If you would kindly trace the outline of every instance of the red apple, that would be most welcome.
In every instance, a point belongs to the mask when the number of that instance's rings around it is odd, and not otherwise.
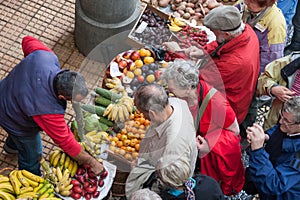
[[[156,70],[155,73],[155,77],[158,81],[160,79],[162,72],[160,70]]]
[[[130,58],[131,52],[127,51],[125,52],[124,52],[122,56],[124,57],[122,58],[129,59]]]
[[[126,66],[127,68],[127,62],[124,60],[120,60],[122,61],[118,62],[118,65],[121,70],[123,70]]]
[[[137,79],[139,83],[143,83],[145,79],[144,76],[140,75],[139,76],[138,74]]]
[[[134,61],[140,59],[141,59],[140,54],[136,51],[135,51],[131,53],[130,58]]]

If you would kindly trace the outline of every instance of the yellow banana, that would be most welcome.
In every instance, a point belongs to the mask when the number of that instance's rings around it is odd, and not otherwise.
[[[30,172],[26,170],[22,170],[22,174],[29,179],[31,179],[33,181],[40,182],[38,183],[42,183],[46,180],[45,179]]]
[[[39,198],[39,200],[61,200],[61,198],[54,197],[50,197],[51,195],[49,197],[45,198]]]
[[[41,189],[44,185],[43,183],[39,183],[39,185],[38,186],[34,188],[33,192],[36,192]]]
[[[59,183],[62,179],[62,173],[60,167],[57,167],[56,170],[56,175]]]
[[[128,113],[132,113],[133,109],[133,105],[128,101],[124,101],[123,104],[125,106],[126,106]]]
[[[173,32],[177,32],[181,30],[182,30],[182,28],[178,26],[174,25],[172,25],[172,26],[168,24],[169,29]]]
[[[45,192],[38,198],[41,199],[50,197],[51,194],[55,192],[54,191],[53,187],[51,187],[47,189],[46,192]]]
[[[17,199],[23,199],[32,198],[30,199],[34,198],[38,198],[39,196],[39,194],[35,192],[28,192],[24,193],[21,195],[16,196],[19,198]]]
[[[70,175],[70,171],[67,169],[65,169],[63,173],[62,179],[61,179],[60,183],[63,183],[69,179]]]
[[[110,89],[112,89],[116,86],[114,84],[110,83],[106,83],[105,86]]]
[[[19,195],[20,194],[20,190],[21,184],[18,180],[18,177],[17,179],[16,174],[17,170],[12,170],[14,171],[10,172],[9,177],[11,183],[16,195]]]
[[[71,192],[66,190],[60,192],[61,195],[66,197],[70,196]]]
[[[60,192],[68,189],[65,188],[71,188],[69,186],[73,184],[70,184],[71,180],[71,178],[70,178],[68,179],[64,182],[62,182],[58,184],[58,188]]]
[[[44,194],[52,185],[51,184],[47,182],[47,183],[44,184],[42,188],[37,191],[37,194],[40,196]]]
[[[57,154],[56,155],[53,159],[53,162],[51,163],[53,167],[57,167],[61,156],[62,154],[62,152],[60,152]]]
[[[8,192],[13,194],[14,192],[14,190],[10,182],[5,182],[7,183],[1,183],[0,186],[0,190]]]
[[[185,26],[186,26],[186,23],[180,19],[176,17],[173,19],[173,20],[176,25],[180,27]]]
[[[71,173],[73,166],[73,162],[74,162],[71,157],[70,160],[68,167],[67,168]]]
[[[66,157],[66,153],[64,152],[62,152],[59,162],[59,166],[62,166],[63,169],[64,166],[65,159]]]
[[[123,107],[122,111],[123,111],[124,120],[125,122],[128,118],[129,119],[130,114],[128,110],[126,105],[123,104],[122,107]]]
[[[89,136],[87,137],[92,136],[93,136],[97,134],[97,130],[92,130],[94,131],[91,131],[87,133],[86,132],[86,136]]]
[[[67,169],[70,163],[71,158],[67,155],[66,156],[64,164],[64,169]]]
[[[112,116],[111,117],[112,121],[116,121],[116,120],[118,116],[119,105],[115,104],[113,107],[111,113],[112,111]]]
[[[20,190],[20,195],[21,195],[28,192],[33,192],[34,188],[32,187],[22,187]]]
[[[1,177],[0,178],[0,184],[5,182],[9,182],[9,178],[5,176]]]
[[[21,170],[18,170],[16,173],[17,177],[21,184],[25,187],[29,187],[30,185],[29,184],[24,177]]]
[[[70,174],[72,177],[76,174],[78,167],[78,163],[75,161],[73,161],[73,166],[71,171]]]
[[[0,192],[0,199],[7,200],[14,200],[15,198],[12,194],[1,191]]]
[[[114,103],[113,105],[112,103],[108,105],[105,110],[103,116],[105,116],[109,115],[109,114],[112,110],[113,106],[114,108]]]
[[[70,184],[71,181],[70,180],[69,185],[66,186],[63,191],[69,191],[73,188],[73,184]]]
[[[124,122],[125,120],[125,118],[123,110],[125,108],[126,110],[125,106],[124,108],[122,104],[121,106],[120,104],[118,112],[118,117],[120,122]]]
[[[27,177],[24,176],[25,180],[28,182],[30,186],[36,187],[40,184],[39,183],[27,178]]]
[[[53,164],[54,159],[59,153],[60,155],[61,150],[60,149],[56,149],[50,153],[49,157],[49,161],[52,166]]]

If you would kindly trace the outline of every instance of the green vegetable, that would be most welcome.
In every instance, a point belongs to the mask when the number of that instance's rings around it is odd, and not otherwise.
[[[96,93],[103,97],[105,97],[107,99],[113,101],[111,102],[115,102],[122,98],[122,94],[118,94],[116,93],[103,88],[98,87],[94,89]]]
[[[109,127],[109,126],[103,123],[99,122],[99,130],[102,131],[107,131]]]
[[[100,117],[99,122],[106,124],[107,126],[112,127],[114,124],[115,123],[109,120],[105,117]]]
[[[111,101],[110,100],[106,98],[101,96],[97,96],[95,99],[95,104],[100,105],[106,107],[110,104],[113,102]]]
[[[98,106],[85,104],[83,104],[81,105],[82,109],[93,114],[97,114],[97,115],[102,117],[104,112],[106,108],[102,106]]]
[[[90,116],[89,116],[85,118],[84,119],[84,129],[88,132],[95,130],[98,130],[99,128],[99,123],[98,118],[92,115]]]

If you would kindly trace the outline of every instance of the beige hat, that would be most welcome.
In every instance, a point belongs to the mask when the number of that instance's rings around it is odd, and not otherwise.
[[[241,16],[240,12],[239,11],[236,7],[227,5],[223,5],[215,8],[210,11],[204,18],[204,20],[203,24],[209,28],[215,30],[227,31],[231,31],[235,30],[240,27],[241,23],[242,23]]]

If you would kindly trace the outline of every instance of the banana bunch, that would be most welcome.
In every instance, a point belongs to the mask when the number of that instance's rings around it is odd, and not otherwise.
[[[31,198],[42,199],[48,197],[54,197],[54,188],[50,182],[49,181],[26,170],[13,170],[9,175],[9,180],[13,189],[14,194],[20,199],[23,198]],[[11,193],[12,191],[8,184],[4,185],[3,184],[4,191],[3,189],[1,195],[0,193],[0,198],[7,199],[15,199],[13,195],[8,195],[8,193],[13,194]],[[4,192],[5,189],[10,192]],[[2,184],[1,187],[2,189]]]
[[[55,167],[59,167],[62,169],[60,170],[67,169],[68,169],[72,177],[73,176],[74,176],[78,168],[78,164],[77,161],[74,160],[64,152],[60,149],[58,148],[49,154],[49,161],[51,166]]]
[[[121,80],[119,78],[115,77],[111,78],[107,78],[105,81],[105,86],[110,89],[110,91],[118,93],[123,93],[121,94],[126,96],[128,95],[126,91],[124,86],[122,84]]]
[[[70,196],[71,192],[71,190],[73,187],[73,185],[71,183],[71,176],[70,172],[68,168],[65,168],[62,172],[60,168],[61,167],[55,167],[57,168],[53,168],[53,172],[56,177],[57,177],[58,181],[55,188],[55,192],[63,196]]]
[[[9,200],[14,200],[15,198],[14,194],[15,194],[14,190],[11,184],[10,179],[6,176],[1,175],[0,180],[0,199]]]
[[[79,143],[83,149],[96,159],[100,162],[101,162],[103,161],[99,158],[98,157],[95,150],[95,146],[93,149],[92,147],[93,143],[91,142],[90,141],[88,145],[87,142],[88,141],[82,141],[84,142],[79,142]],[[99,144],[98,147],[100,147]]]
[[[102,131],[99,132],[95,131],[91,131],[86,134],[86,139],[88,139],[96,155],[97,156],[101,154],[101,144],[106,143],[108,143],[110,141],[108,137],[110,135],[106,132]]]
[[[123,96],[117,103],[112,103],[109,105],[107,107],[104,112],[103,116],[107,116],[108,119],[113,121],[118,122],[116,121],[124,122],[128,119],[133,110],[134,104],[133,99],[127,96]]]
[[[176,17],[170,16],[169,15],[170,24],[168,24],[169,29],[173,32],[177,32],[183,29],[181,28],[187,25],[186,24],[183,20],[182,20]]]

